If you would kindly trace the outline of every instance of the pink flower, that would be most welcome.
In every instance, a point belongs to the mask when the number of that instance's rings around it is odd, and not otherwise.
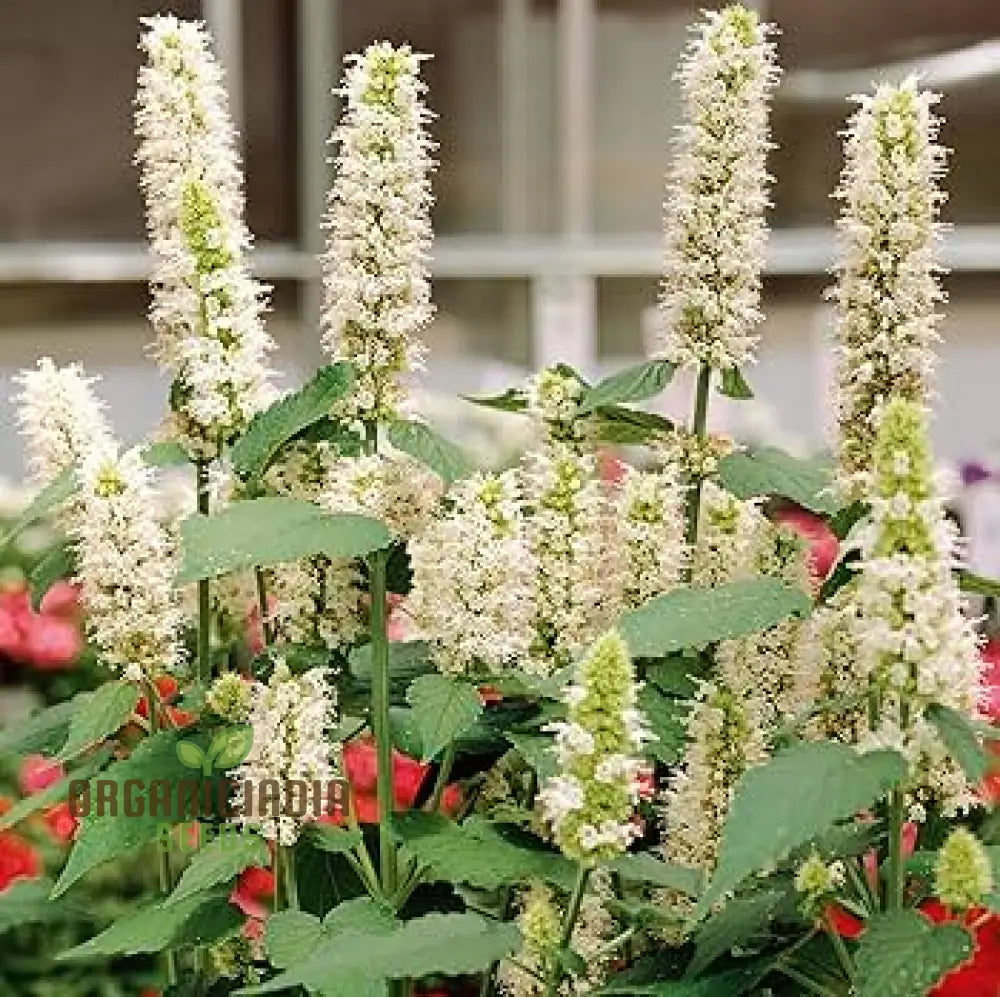
[[[268,910],[263,901],[274,897],[275,884],[273,872],[265,868],[251,866],[242,872],[230,897],[230,901],[250,918],[262,919],[267,917]]]
[[[19,776],[19,783],[23,794],[30,795],[39,792],[57,782],[65,776],[65,770],[61,764],[38,754],[25,757],[21,765]]]
[[[981,673],[981,693],[980,708],[982,713],[994,723],[1000,722],[1000,639],[994,638],[981,648],[980,655],[983,662],[983,667]]]
[[[1,832],[0,837],[0,892],[6,890],[15,880],[23,878],[37,878],[41,872],[41,861],[37,851],[23,838],[13,832]]]
[[[821,517],[805,509],[795,506],[780,509],[775,515],[775,521],[795,532],[805,540],[809,549],[809,567],[814,582],[818,585],[825,579],[838,560],[840,543],[837,537]]]
[[[43,615],[60,617],[72,620],[78,619],[81,609],[79,598],[79,586],[65,580],[60,580],[51,586],[42,598],[40,605],[40,610]]]
[[[27,638],[26,657],[40,670],[55,670],[71,666],[83,651],[83,641],[78,625],[74,622],[58,616],[37,615],[33,617]]]
[[[451,783],[445,787],[442,793],[440,804],[440,810],[445,816],[454,817],[461,807],[464,801],[464,796],[461,787],[458,783]]]
[[[60,842],[67,843],[74,838],[78,825],[78,821],[71,811],[68,802],[63,802],[47,810],[44,815],[45,822],[51,834]]]

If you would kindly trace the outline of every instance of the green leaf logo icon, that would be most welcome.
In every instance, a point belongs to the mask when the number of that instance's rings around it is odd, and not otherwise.
[[[218,770],[224,770],[237,765],[246,759],[251,749],[253,741],[253,728],[249,725],[238,725],[226,729],[217,734],[210,744],[207,754],[211,765]]]
[[[205,754],[199,746],[193,742],[182,740],[176,744],[176,753],[178,758],[183,765],[189,768],[201,770],[207,761]]]

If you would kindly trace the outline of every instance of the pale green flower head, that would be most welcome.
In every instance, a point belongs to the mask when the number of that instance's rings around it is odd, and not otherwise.
[[[985,848],[973,834],[966,829],[960,827],[953,830],[939,851],[934,870],[935,893],[944,905],[961,910],[981,904],[986,896],[992,892],[994,884],[991,861]]]
[[[843,882],[843,867],[838,863],[828,864],[814,851],[797,869],[795,880],[795,887],[798,892],[804,894],[809,901],[817,901],[832,895]]]
[[[211,711],[231,723],[244,723],[249,715],[252,697],[252,686],[235,673],[228,672],[216,679],[206,694],[205,704]]]
[[[520,925],[525,950],[540,959],[545,960],[558,949],[561,937],[561,915],[553,899],[551,891],[542,883],[534,883],[526,896],[520,920]]]

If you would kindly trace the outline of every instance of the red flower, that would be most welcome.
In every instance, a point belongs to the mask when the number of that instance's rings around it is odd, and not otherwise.
[[[83,649],[83,640],[77,623],[57,616],[38,615],[33,617],[30,629],[27,634],[26,656],[37,669],[45,671],[58,670],[72,665],[80,655]]]
[[[41,863],[38,853],[26,840],[13,832],[2,832],[0,836],[0,892],[6,889],[16,880],[22,878],[37,878],[41,872]]]
[[[825,908],[823,913],[826,920],[837,934],[849,940],[857,940],[863,934],[865,927],[864,921],[858,918],[837,904],[830,904]]]
[[[63,802],[49,809],[44,814],[45,822],[51,834],[60,842],[67,843],[73,839],[78,825],[77,818],[72,814],[68,802]]]
[[[343,750],[344,768],[353,793],[354,815],[359,823],[378,823],[377,788],[377,756],[375,743],[371,737],[362,737],[348,743]],[[430,766],[393,749],[392,760],[394,805],[396,811],[405,811],[412,807],[429,770]],[[332,822],[339,822],[334,814]]]
[[[980,649],[980,656],[984,665],[980,674],[982,690],[980,704],[981,712],[994,723],[1000,723],[1000,639],[994,638]]]
[[[251,941],[256,942],[263,942],[265,938],[265,923],[262,919],[253,917],[248,917],[244,923],[242,930],[242,934]]]
[[[637,774],[636,783],[639,799],[645,801],[651,801],[655,798],[656,792],[655,776],[654,769],[649,766],[645,766]]]
[[[180,728],[190,726],[196,722],[198,718],[196,713],[171,706],[167,708],[167,712],[171,721],[176,728]]]
[[[252,866],[245,870],[241,874],[229,900],[250,918],[265,919],[269,911],[262,901],[273,898],[275,886],[273,872],[265,868]]]
[[[22,792],[26,795],[32,795],[45,789],[57,782],[65,776],[65,770],[61,764],[41,755],[31,755],[24,758],[19,773],[19,784]]]
[[[920,910],[928,920],[935,924],[954,922],[962,924],[974,935],[975,949],[971,959],[943,977],[941,981],[929,992],[928,997],[996,997],[1000,992],[1000,917],[982,908],[973,908],[963,914],[957,914],[936,900],[930,900],[921,905]]]
[[[485,706],[492,705],[502,701],[504,697],[502,693],[494,687],[489,685],[481,685],[478,690],[480,701]]]
[[[442,794],[440,804],[440,810],[445,816],[454,817],[461,807],[464,799],[461,787],[458,783],[453,783],[446,786]]]
[[[169,675],[161,675],[154,679],[154,684],[157,690],[159,698],[165,704],[170,703],[177,695],[179,687],[176,679]],[[136,713],[144,719],[149,718],[149,706],[148,699],[145,695],[140,698],[136,708]]]
[[[840,544],[837,537],[821,517],[805,509],[795,506],[791,506],[780,510],[775,515],[775,521],[798,534],[807,542],[810,572],[816,585],[821,583],[827,576],[838,559]]]

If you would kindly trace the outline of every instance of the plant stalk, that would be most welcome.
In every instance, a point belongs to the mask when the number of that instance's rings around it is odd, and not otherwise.
[[[577,876],[563,922],[562,934],[560,941],[560,952],[564,950],[569,946],[579,914],[590,873],[590,868],[581,862],[578,866]],[[558,993],[564,974],[564,970],[561,964],[557,963],[552,969],[546,989],[546,997],[555,997]]]
[[[287,909],[294,910],[299,910],[299,901],[294,846],[279,846],[279,852],[284,861],[284,872],[285,880],[284,884],[286,904]]]
[[[263,643],[265,648],[270,646],[273,638],[269,626],[268,604],[265,575],[261,567],[255,567],[254,569]]]
[[[197,680],[199,685],[211,677],[212,668],[211,657],[211,615],[209,579],[199,579],[198,584],[198,635],[197,658]],[[195,463],[196,475],[197,511],[204,515],[208,515],[210,510],[209,476],[208,461],[199,460]]]
[[[902,841],[905,801],[903,791],[898,788],[892,792],[889,802],[889,861],[888,880],[886,892],[886,910],[899,910],[903,908],[904,886],[904,863],[902,853]]]
[[[699,370],[695,396],[692,432],[700,442],[707,438],[707,418],[711,371],[711,367],[704,363]],[[691,477],[686,510],[686,539],[689,549],[693,549],[698,537],[701,499],[703,484],[703,479],[700,473],[695,473]]]
[[[437,775],[430,803],[430,809],[432,813],[437,813],[441,805],[443,794],[451,774],[456,754],[456,746],[453,740],[445,750]]]

